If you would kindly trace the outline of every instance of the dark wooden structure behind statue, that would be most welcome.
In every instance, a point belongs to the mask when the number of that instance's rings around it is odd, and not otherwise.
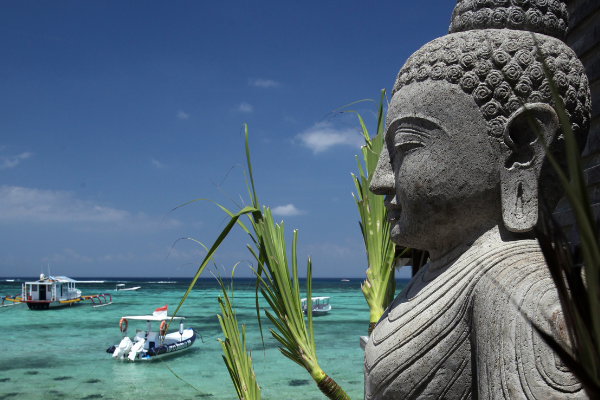
[[[592,98],[592,108],[590,129],[587,144],[582,156],[585,173],[593,211],[596,219],[600,219],[600,0],[573,0],[568,3],[569,17],[569,32],[566,42],[575,52],[583,64],[589,80]],[[571,232],[573,224],[573,218],[568,201],[563,198],[556,208],[554,216],[564,228],[566,235]]]

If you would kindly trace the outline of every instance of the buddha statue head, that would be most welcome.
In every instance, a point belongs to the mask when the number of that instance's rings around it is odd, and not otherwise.
[[[457,0],[448,35],[431,41],[409,57],[397,76],[385,124],[385,144],[370,186],[372,192],[385,196],[392,240],[398,244],[430,251],[432,261],[462,244],[467,246],[485,232],[496,226],[508,237],[523,237],[537,225],[540,197],[553,209],[562,195],[562,190],[538,136],[542,137],[558,161],[565,164],[564,139],[551,87],[553,82],[582,151],[587,138],[591,106],[589,84],[582,65],[573,51],[561,39],[566,36],[568,14],[564,2],[555,0]],[[546,75],[544,63],[551,73]]]

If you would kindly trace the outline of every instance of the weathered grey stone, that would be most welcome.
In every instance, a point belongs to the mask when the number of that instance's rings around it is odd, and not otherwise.
[[[590,103],[589,86],[582,66],[572,50],[555,37],[528,32],[535,24],[506,22],[478,16],[477,23],[457,25],[456,19],[475,18],[472,11],[490,7],[489,16],[502,7],[521,7],[526,13],[537,7],[545,12],[557,10],[565,22],[564,3],[553,0],[459,0],[450,31],[472,24],[477,30],[454,33],[428,43],[407,60],[396,80],[385,126],[386,141],[370,189],[385,196],[392,239],[397,244],[429,251],[430,259],[382,316],[365,347],[365,399],[515,398],[564,399],[587,398],[580,385],[523,317],[522,313],[567,346],[569,342],[557,294],[540,249],[531,232],[538,221],[540,196],[553,208],[561,196],[561,188],[530,123],[533,119],[554,155],[564,163],[563,139],[549,80],[556,86],[582,150],[589,128]],[[550,68],[551,76],[544,74],[543,62]],[[521,29],[484,29],[505,27]]]

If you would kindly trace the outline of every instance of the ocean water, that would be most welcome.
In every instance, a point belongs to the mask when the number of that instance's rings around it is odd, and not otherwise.
[[[142,399],[238,399],[222,358],[222,350],[216,338],[224,338],[216,316],[220,312],[217,300],[219,288],[214,279],[199,280],[177,315],[186,317],[185,325],[194,327],[201,336],[189,350],[149,362],[114,361],[105,349],[119,343],[122,337],[118,325],[121,316],[151,314],[155,308],[168,304],[169,316],[173,312],[189,284],[189,280],[143,279],[106,279],[102,282],[80,283],[76,286],[85,294],[111,293],[113,305],[95,308],[88,301],[81,305],[40,311],[28,309],[26,305],[0,308],[0,320],[3,326],[3,348],[0,354],[0,399]],[[328,314],[313,319],[318,361],[321,368],[341,386],[352,399],[363,398],[363,352],[359,345],[359,335],[367,335],[369,311],[360,289],[361,280],[355,278],[346,283],[338,279],[313,279],[313,296],[329,296],[332,309]],[[252,360],[262,399],[324,399],[306,371],[279,353],[278,344],[269,333],[270,322],[263,317],[264,348],[262,343],[256,316],[254,279],[234,279],[234,300],[239,323],[246,325],[247,345],[252,352]],[[3,278],[0,282],[0,296],[19,294],[23,279],[7,283]],[[133,292],[113,292],[116,283],[125,283],[126,287],[141,286],[140,290]],[[136,328],[145,330],[146,321],[129,321],[129,336]],[[397,281],[398,293],[407,281]]]

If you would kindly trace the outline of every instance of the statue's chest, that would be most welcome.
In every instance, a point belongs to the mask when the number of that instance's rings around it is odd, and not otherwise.
[[[434,290],[423,289],[419,295],[411,299],[398,297],[388,315],[379,322],[370,339],[365,352],[365,385],[366,399],[399,399],[418,398],[455,399],[470,398],[472,388],[471,309],[471,295],[470,280],[466,276],[450,284],[447,282]]]

